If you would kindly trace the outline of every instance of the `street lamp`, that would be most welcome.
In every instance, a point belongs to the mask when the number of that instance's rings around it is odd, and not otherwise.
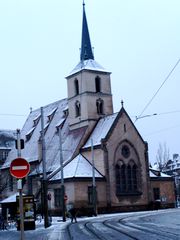
[[[65,194],[64,179],[63,163],[62,145],[62,138],[61,134],[62,126],[61,124],[59,127],[59,142],[60,148],[59,146],[60,152],[60,159],[61,175],[61,198],[62,208],[62,212],[63,222],[67,221],[66,220],[65,209],[65,200],[64,198]]]
[[[91,145],[92,161],[92,195],[93,211],[94,215],[97,216],[97,198],[96,189],[95,174],[94,159],[94,152],[93,143],[93,139],[91,139]]]

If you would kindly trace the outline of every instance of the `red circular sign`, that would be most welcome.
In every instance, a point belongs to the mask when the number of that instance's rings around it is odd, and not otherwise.
[[[64,200],[67,201],[68,199],[67,195],[64,195]]]
[[[11,175],[17,178],[23,178],[27,176],[30,170],[30,164],[27,162],[28,161],[22,158],[17,158],[15,159],[11,162],[10,169],[10,171]]]

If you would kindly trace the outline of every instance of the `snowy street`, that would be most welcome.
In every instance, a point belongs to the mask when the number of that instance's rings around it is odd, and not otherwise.
[[[98,217],[82,218],[78,218],[78,223],[71,224],[69,218],[65,223],[61,221],[57,221],[61,218],[53,218],[52,226],[44,230],[43,221],[36,224],[36,230],[25,231],[25,240],[68,240],[72,239],[85,240],[94,240],[98,239],[107,240],[128,240],[132,239],[141,240],[148,240],[153,238],[155,240],[180,240],[180,230],[179,226],[180,220],[180,209],[168,209],[166,210],[150,211],[146,212],[124,213],[104,215],[99,215]],[[10,230],[0,231],[0,240],[20,240],[20,233],[15,228]]]

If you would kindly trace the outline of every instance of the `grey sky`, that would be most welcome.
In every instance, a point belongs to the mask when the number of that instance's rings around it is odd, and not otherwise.
[[[0,129],[15,129],[22,126],[29,112],[30,106],[34,109],[66,97],[67,93],[65,76],[74,68],[79,61],[79,49],[81,45],[82,0],[50,0],[0,0],[0,75],[1,83],[0,106]],[[119,111],[121,99],[123,99],[125,108],[133,120],[138,116],[155,93],[180,57],[180,33],[179,29],[180,21],[180,0],[86,0],[86,12],[92,45],[94,49],[95,60],[112,72],[111,78],[114,106],[114,112]],[[135,124],[143,137],[149,144],[150,161],[154,161],[159,143],[165,142],[171,153],[180,153],[179,137],[180,133],[180,117],[179,94],[180,85],[179,81],[180,71],[180,63],[146,110],[143,115],[158,113],[156,116],[139,119]],[[10,116],[2,114],[17,114],[26,116]],[[163,113],[177,111],[178,112],[165,114]]]

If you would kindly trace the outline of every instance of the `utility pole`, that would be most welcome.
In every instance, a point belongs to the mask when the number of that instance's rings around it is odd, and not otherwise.
[[[63,163],[62,145],[62,138],[61,133],[62,127],[60,124],[59,129],[59,143],[60,155],[60,159],[61,175],[61,198],[62,208],[62,212],[63,222],[67,221],[66,220],[65,209],[65,200],[64,198],[65,194],[64,179]]]
[[[20,218],[20,233],[21,231],[20,239],[23,240],[25,239],[24,232],[24,215],[23,204],[22,187],[22,179],[18,179],[17,183],[17,187],[19,191],[19,202]],[[21,157],[21,142],[20,129],[17,129],[17,156],[20,157]]]
[[[42,149],[42,157],[43,173],[42,185],[43,195],[43,210],[44,222],[44,226],[45,228],[49,227],[48,214],[48,207],[47,190],[47,182],[46,165],[46,151],[45,146],[44,129],[44,116],[43,107],[41,107],[41,133]]]
[[[91,137],[91,145],[92,161],[92,195],[93,209],[94,215],[97,216],[97,199],[96,188],[95,175],[94,160],[94,149],[93,144],[93,140]]]

